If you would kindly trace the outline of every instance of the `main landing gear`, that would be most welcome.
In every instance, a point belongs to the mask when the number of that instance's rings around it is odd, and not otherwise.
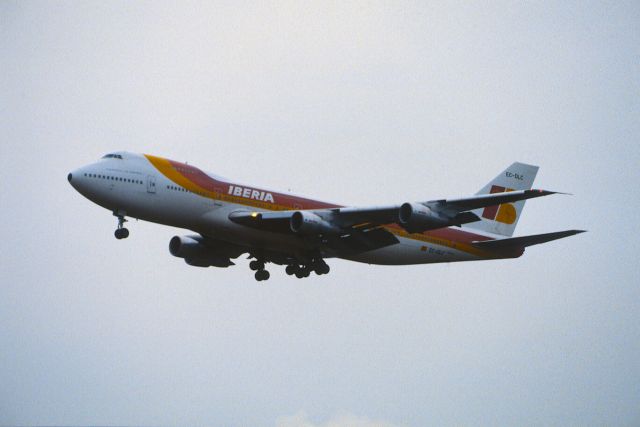
[[[117,228],[114,233],[115,236],[118,240],[127,238],[129,235],[129,231],[128,229],[124,227],[124,223],[127,222],[127,221],[124,216],[125,215],[118,212],[114,212],[114,217],[115,215],[118,219],[118,224]]]
[[[300,279],[308,277],[314,272],[318,275],[328,274],[330,270],[329,265],[321,258],[311,260],[308,264],[301,265],[295,264],[287,265],[285,270],[286,274],[291,276],[294,275]],[[262,258],[258,258],[249,262],[249,268],[255,272],[255,279],[259,281],[269,280],[270,274],[265,268],[265,263]]]
[[[264,281],[269,279],[270,275],[270,273],[266,270],[265,269],[265,265],[263,261],[259,260],[252,260],[249,265],[250,269],[256,271],[255,276],[254,276],[257,281]]]
[[[328,274],[330,270],[330,266],[320,259],[315,261],[309,265],[288,265],[285,270],[286,274],[291,275],[295,275],[298,279],[309,277],[312,271],[319,275]]]

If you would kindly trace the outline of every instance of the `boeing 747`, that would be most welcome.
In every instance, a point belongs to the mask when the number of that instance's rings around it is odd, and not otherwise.
[[[303,279],[313,272],[320,275],[330,272],[326,259],[337,258],[372,264],[399,265],[514,258],[521,256],[526,247],[578,234],[584,230],[572,230],[517,237],[512,237],[526,200],[555,193],[551,191],[531,189],[539,167],[515,162],[471,197],[408,202],[395,205],[363,207],[341,206],[235,182],[184,163],[150,155],[122,152],[109,153],[96,162],[80,168],[68,174],[68,181],[83,196],[112,212],[117,218],[116,239],[124,239],[130,235],[124,225],[128,217],[191,230],[196,234],[173,237],[169,243],[169,252],[194,267],[228,267],[235,264],[232,260],[246,253],[252,260],[249,265],[258,281],[267,280],[271,274],[264,268],[268,262],[286,266],[286,273]]]

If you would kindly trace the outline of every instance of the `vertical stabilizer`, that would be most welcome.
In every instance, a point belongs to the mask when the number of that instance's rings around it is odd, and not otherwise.
[[[481,221],[465,224],[463,228],[471,229],[481,231],[512,237],[526,201],[522,200],[517,202],[482,208],[473,211],[477,216],[481,218]],[[527,190],[531,189],[538,170],[536,166],[515,162],[481,189],[477,194],[488,194],[505,192],[517,190]]]

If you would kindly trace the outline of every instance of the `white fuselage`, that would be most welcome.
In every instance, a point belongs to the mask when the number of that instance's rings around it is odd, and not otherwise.
[[[253,248],[262,248],[271,251],[293,254],[303,253],[311,247],[309,242],[297,235],[253,229],[233,222],[229,218],[229,214],[236,211],[261,212],[290,209],[306,209],[306,203],[329,206],[333,205],[239,184],[201,171],[188,165],[150,156],[121,152],[78,169],[69,174],[69,180],[73,187],[88,199],[116,214],[190,230],[218,240]],[[395,265],[476,260],[497,257],[472,247],[470,241],[489,237],[469,233],[456,228],[450,228],[438,231],[412,234],[390,224],[389,229],[398,238],[399,243],[376,250],[341,257],[360,262]],[[198,187],[204,179],[210,180],[210,187]],[[325,257],[340,256],[339,254],[325,253]]]

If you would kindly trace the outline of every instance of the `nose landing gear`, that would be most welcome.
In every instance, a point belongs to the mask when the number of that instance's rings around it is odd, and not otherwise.
[[[115,215],[118,219],[118,224],[117,228],[114,233],[114,235],[118,240],[126,238],[129,236],[129,231],[128,229],[124,227],[124,223],[127,222],[123,213],[118,212],[114,212],[114,217]]]
[[[123,239],[128,237],[129,235],[129,230],[126,228],[119,228],[115,230],[114,235],[116,238],[117,239]]]

